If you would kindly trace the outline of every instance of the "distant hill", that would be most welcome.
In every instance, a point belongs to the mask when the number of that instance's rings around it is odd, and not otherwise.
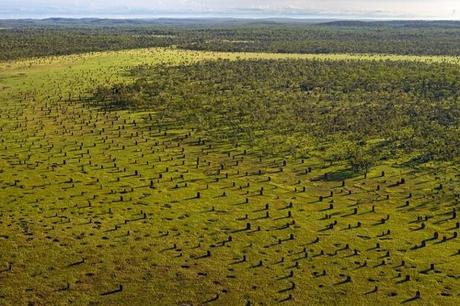
[[[381,21],[357,20],[306,19],[280,18],[245,19],[239,18],[169,18],[147,19],[114,19],[92,18],[64,18],[54,17],[56,18],[36,19],[0,19],[0,27],[16,28],[31,27],[127,27],[163,25],[166,26],[217,26],[240,25],[303,25],[318,25],[332,27],[397,27],[420,28],[460,28],[460,21],[443,21],[403,20]]]
[[[428,27],[447,28],[456,28],[460,27],[460,21],[450,21],[444,20],[435,21],[417,20],[402,20],[380,21],[373,21],[351,20],[341,20],[337,21],[332,21],[321,23],[321,25],[329,26],[344,27],[379,27],[383,26],[394,27],[401,27],[424,28]]]

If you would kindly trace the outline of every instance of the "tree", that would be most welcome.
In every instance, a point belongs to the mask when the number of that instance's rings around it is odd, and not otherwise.
[[[375,157],[367,152],[363,146],[364,145],[354,143],[353,145],[349,147],[348,156],[348,161],[351,168],[353,172],[358,173],[364,173],[366,176],[375,161]]]

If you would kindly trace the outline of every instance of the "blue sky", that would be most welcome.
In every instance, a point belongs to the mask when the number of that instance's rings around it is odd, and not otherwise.
[[[192,16],[255,17],[328,17],[355,18],[381,18],[460,19],[460,0],[108,0],[0,0],[0,18],[37,17],[53,17],[57,16],[68,17],[162,17]]]

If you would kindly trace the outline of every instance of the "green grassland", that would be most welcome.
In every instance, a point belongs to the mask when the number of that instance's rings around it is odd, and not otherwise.
[[[199,75],[202,63],[255,62],[271,63],[282,60],[288,63],[312,62],[382,63],[417,63],[452,72],[459,63],[457,57],[330,54],[326,55],[251,53],[224,53],[178,50],[170,48],[114,51],[3,62],[0,66],[0,305],[262,305],[285,304],[310,305],[394,305],[402,303],[428,305],[459,305],[460,249],[457,210],[460,193],[459,159],[434,159],[415,165],[407,162],[425,149],[374,161],[367,174],[350,172],[348,163],[341,159],[332,162],[327,158],[333,139],[328,137],[320,146],[310,145],[306,155],[271,150],[269,142],[230,141],[198,120],[184,120],[159,104],[129,104],[137,99],[136,84],[171,84],[161,97],[169,99],[173,85],[182,90],[195,81],[169,77],[166,73],[194,72]],[[128,92],[123,107],[101,104],[100,94],[118,87]],[[457,111],[457,100],[448,105],[450,110]],[[267,130],[268,136],[275,135],[273,128]],[[196,112],[208,111],[197,105]]]

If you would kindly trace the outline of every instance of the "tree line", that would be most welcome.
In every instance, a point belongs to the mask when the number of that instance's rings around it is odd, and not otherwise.
[[[0,21],[0,60],[10,60],[20,58],[71,54],[95,51],[174,46],[180,48],[196,50],[294,53],[374,53],[428,55],[460,55],[460,27],[459,23],[425,22],[386,23],[340,22],[323,24],[297,23],[225,21],[158,21],[154,22],[97,20],[75,21],[47,20],[49,21]]]

